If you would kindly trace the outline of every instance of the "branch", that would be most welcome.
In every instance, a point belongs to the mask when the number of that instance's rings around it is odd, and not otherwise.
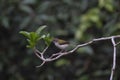
[[[40,59],[43,61],[41,65],[40,65],[36,67],[40,67],[43,66],[46,62],[50,62],[56,60],[65,55],[75,52],[78,48],[82,47],[87,46],[95,42],[106,40],[111,40],[113,47],[113,51],[114,49],[113,54],[113,67],[112,65],[110,80],[113,80],[113,76],[115,71],[116,63],[116,47],[120,42],[116,43],[115,42],[115,38],[120,38],[120,35],[118,35],[114,36],[106,37],[94,39],[90,41],[83,44],[77,45],[76,47],[69,51],[65,52],[53,53],[49,58],[45,58],[43,55],[48,48],[47,46],[43,51],[44,52],[39,52],[35,47],[34,51],[35,55]]]
[[[86,43],[78,45],[72,50],[68,53],[72,53],[78,49],[78,48],[86,46],[92,44],[94,42],[106,40],[111,40],[112,38],[112,37],[116,38],[120,38],[120,35],[115,36],[107,37],[106,37],[95,39],[92,40]],[[118,44],[119,44],[119,43],[118,42]]]
[[[36,66],[37,68],[42,66],[46,63],[45,62],[44,60],[40,65]]]
[[[120,44],[120,40],[117,44],[116,42],[116,46]]]
[[[113,65],[111,71],[111,73],[110,80],[113,80],[114,72],[115,72],[116,62],[116,44],[113,36],[111,40],[112,41],[113,47]]]

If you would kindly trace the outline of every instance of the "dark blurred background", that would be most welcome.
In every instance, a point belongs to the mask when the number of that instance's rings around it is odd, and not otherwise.
[[[53,36],[61,38],[69,41],[73,44],[80,44],[91,40],[95,38],[105,37],[106,36],[119,35],[120,33],[120,1],[118,0],[0,0],[0,79],[3,80],[108,80],[109,78],[112,65],[112,59],[113,55],[112,53],[113,49],[112,46],[111,41],[107,40],[108,41],[103,41],[97,42],[93,44],[79,49],[74,53],[63,57],[55,61],[45,64],[43,67],[39,68],[35,68],[35,66],[40,64],[41,62],[34,54],[32,50],[26,48],[27,43],[24,37],[19,34],[19,31],[24,30],[28,31],[32,31],[36,30],[39,26],[43,25],[47,25],[48,26],[44,32],[49,33]],[[118,45],[117,50],[117,67],[115,71],[114,80],[120,80],[120,50]],[[43,48],[40,44],[39,46],[39,50],[43,49]],[[73,48],[74,46],[70,47]]]

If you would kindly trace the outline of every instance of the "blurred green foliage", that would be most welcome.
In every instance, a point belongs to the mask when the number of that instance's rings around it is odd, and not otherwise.
[[[98,42],[78,50],[74,53],[61,58],[53,62],[47,64],[40,68],[37,69],[34,67],[42,62],[33,54],[33,52],[25,47],[26,43],[26,42],[23,38],[19,33],[19,31],[27,31],[29,32],[34,31],[39,28],[38,27],[42,25],[47,25],[48,27],[40,34],[45,34],[46,36],[47,37],[43,36],[45,40],[49,42],[49,39],[50,35],[44,33],[50,33],[52,37],[53,36],[67,40],[68,40],[72,43],[78,44],[86,42],[94,38],[97,38],[107,36],[116,35],[120,34],[120,8],[119,10],[120,5],[120,1],[118,0],[0,0],[0,78],[3,80],[105,80],[109,79],[110,72],[112,63],[112,46],[110,41],[104,41]],[[119,55],[120,50],[118,46],[117,62],[117,66],[115,74],[115,80],[120,80],[119,74],[120,75],[119,69],[120,63],[119,64],[120,58],[120,53]],[[44,49],[42,41],[39,46],[38,45],[39,50]],[[36,33],[28,33],[24,32],[27,34],[36,35]],[[34,39],[33,40],[37,41],[38,37]],[[71,46],[72,49],[75,46]]]

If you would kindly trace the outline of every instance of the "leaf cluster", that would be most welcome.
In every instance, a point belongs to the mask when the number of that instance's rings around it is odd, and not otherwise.
[[[41,26],[34,32],[20,31],[20,34],[24,35],[27,39],[28,44],[27,47],[30,48],[34,48],[39,40],[43,39],[44,40],[46,45],[49,46],[50,42],[51,44],[52,38],[50,35],[51,34],[41,34],[41,32],[47,27],[45,26]]]

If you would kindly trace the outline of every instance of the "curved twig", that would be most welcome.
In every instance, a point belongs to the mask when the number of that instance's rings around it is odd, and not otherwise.
[[[110,80],[113,80],[114,72],[115,72],[116,62],[116,44],[113,36],[111,40],[112,41],[113,47],[113,65],[111,71]]]

